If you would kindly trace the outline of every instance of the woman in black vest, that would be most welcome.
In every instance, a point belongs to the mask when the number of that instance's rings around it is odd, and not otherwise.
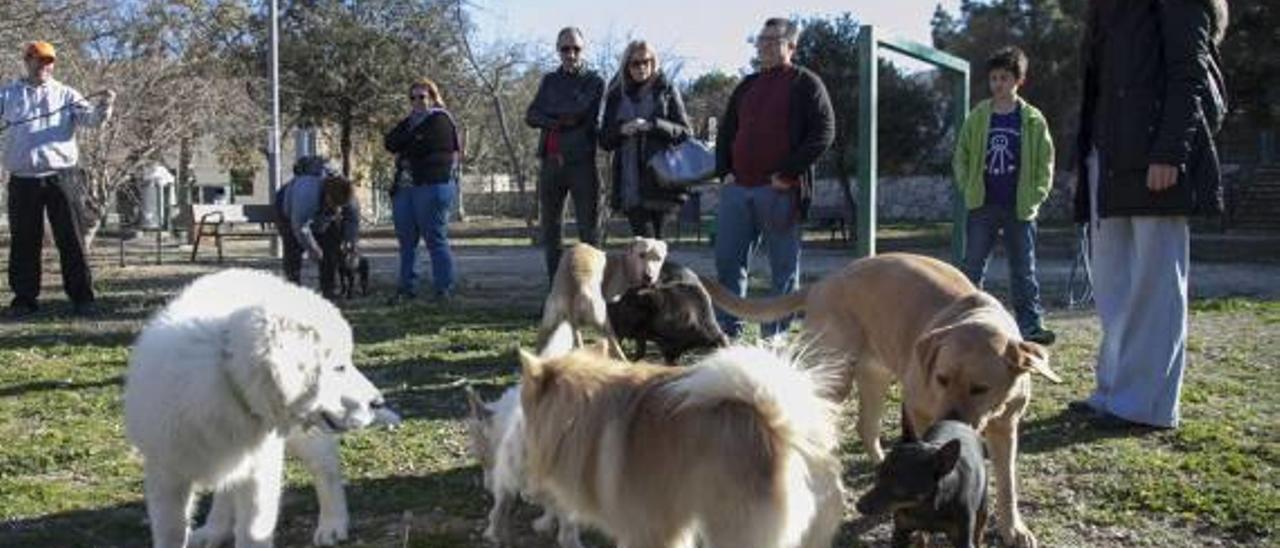
[[[419,241],[424,240],[431,258],[432,282],[435,298],[446,299],[452,294],[454,287],[454,263],[447,235],[449,216],[457,197],[458,171],[461,149],[455,122],[447,110],[437,85],[429,79],[421,79],[410,86],[411,113],[386,135],[384,143],[386,149],[396,155],[396,173],[392,188],[392,217],[399,245],[400,263],[397,300],[417,296],[416,252]]]
[[[613,152],[611,209],[625,212],[635,236],[661,239],[664,219],[687,199],[686,191],[662,187],[647,166],[650,157],[691,136],[691,131],[684,105],[678,89],[668,81],[661,71],[657,54],[647,42],[639,40],[628,45],[622,58],[622,67],[607,93],[601,147]]]

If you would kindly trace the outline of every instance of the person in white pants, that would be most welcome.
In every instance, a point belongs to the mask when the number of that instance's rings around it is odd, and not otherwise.
[[[1085,399],[1069,403],[1068,409],[1088,414],[1097,426],[1105,428],[1177,428],[1180,420],[1179,401],[1186,361],[1188,323],[1189,215],[1222,213],[1221,179],[1214,137],[1226,112],[1225,86],[1221,75],[1218,48],[1227,26],[1227,4],[1222,0],[1090,0],[1083,48],[1084,72],[1077,169],[1076,220],[1090,223],[1094,295],[1103,330],[1097,358],[1095,389]]]

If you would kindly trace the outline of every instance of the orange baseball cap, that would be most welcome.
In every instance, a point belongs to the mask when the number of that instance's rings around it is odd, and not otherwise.
[[[56,59],[56,51],[54,47],[51,43],[44,41],[33,41],[26,44],[24,51],[26,57],[51,60]]]

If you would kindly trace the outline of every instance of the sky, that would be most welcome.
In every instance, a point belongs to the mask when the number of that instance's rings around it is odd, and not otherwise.
[[[626,2],[603,0],[471,0],[472,12],[482,43],[498,40],[545,44],[546,59],[552,59],[555,35],[560,28],[571,25],[582,28],[588,39],[588,59],[592,58],[591,44],[614,44],[619,52],[628,39],[644,38],[654,45],[670,67],[673,56],[683,61],[682,80],[714,69],[734,74],[747,67],[755,51],[748,38],[755,35],[766,18],[778,15],[803,18],[851,13],[859,22],[886,27],[897,35],[930,44],[930,20],[937,5],[955,14],[960,0],[790,0],[786,2],[757,0],[643,0]]]

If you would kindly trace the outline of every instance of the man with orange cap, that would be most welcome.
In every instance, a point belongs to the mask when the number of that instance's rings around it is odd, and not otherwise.
[[[23,51],[27,76],[0,87],[0,138],[4,139],[3,166],[9,177],[7,200],[10,236],[9,284],[14,296],[4,315],[15,320],[37,311],[41,274],[41,251],[44,235],[44,218],[46,210],[59,254],[64,288],[76,315],[86,316],[94,314],[94,297],[77,207],[68,197],[66,185],[80,182],[73,180],[79,154],[74,132],[81,126],[98,127],[110,118],[116,93],[110,90],[104,91],[98,105],[91,104],[77,91],[53,79],[52,75],[57,55],[53,45],[42,40],[25,44]]]

